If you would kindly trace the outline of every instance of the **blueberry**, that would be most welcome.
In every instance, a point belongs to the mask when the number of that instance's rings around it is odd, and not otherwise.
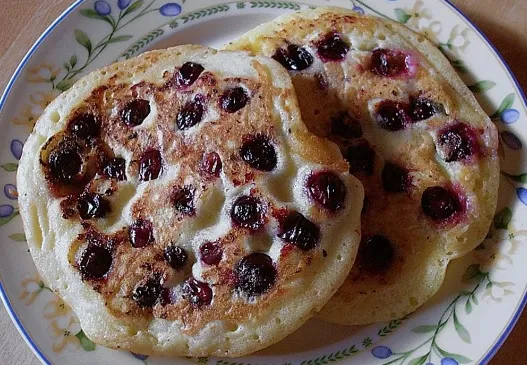
[[[247,93],[244,88],[240,87],[237,87],[226,90],[220,98],[220,105],[223,110],[229,113],[234,113],[241,109],[245,107],[249,100]]]
[[[111,178],[114,178],[120,181],[126,180],[126,171],[125,160],[122,158],[113,158],[108,161],[103,169],[103,174]]]
[[[138,219],[133,222],[128,231],[131,244],[134,248],[141,248],[150,245],[154,242],[154,238],[152,226],[151,222],[147,220],[143,219]]]
[[[77,203],[77,207],[80,217],[85,220],[95,218],[101,218],[105,217],[110,210],[110,203],[103,197],[99,194],[87,192],[81,194]]]
[[[160,152],[157,150],[149,150],[142,155],[139,162],[139,176],[141,181],[146,181],[153,180],[158,178],[161,172],[162,168],[162,160]]]
[[[394,257],[394,252],[392,243],[385,237],[381,235],[375,235],[370,237],[362,242],[359,247],[359,251],[360,267],[363,268],[375,271],[386,270],[391,264]]]
[[[272,58],[279,62],[283,66],[287,69],[291,71],[301,71],[310,67],[314,60],[312,55],[304,48],[293,44],[289,44],[286,48],[279,48],[273,56]]]
[[[348,52],[350,47],[348,43],[344,40],[343,40],[341,35],[334,33],[329,33],[320,41],[316,45],[318,49],[318,54],[323,61],[342,61],[346,56]]]
[[[182,269],[187,261],[188,257],[186,251],[182,248],[178,246],[174,245],[168,245],[164,250],[163,255],[165,259],[170,265],[174,269],[177,271]]]
[[[141,307],[153,307],[158,301],[161,297],[163,292],[163,288],[160,279],[156,274],[142,283],[136,286],[132,294],[132,299]]]
[[[340,178],[332,172],[326,171],[322,171],[314,174],[310,176],[307,182],[307,190],[311,198],[328,210],[335,211],[343,207],[346,194],[346,187]]]
[[[193,84],[204,70],[203,66],[199,64],[191,62],[185,62],[181,67],[176,74],[176,84],[180,87],[187,87]]]
[[[257,135],[246,140],[243,144],[240,150],[241,158],[253,168],[262,171],[268,172],[273,170],[277,164],[277,157],[275,149],[266,136],[261,135]]]
[[[408,72],[407,55],[402,52],[394,50],[381,49],[377,49],[373,51],[371,58],[371,71],[376,74],[380,76],[389,77],[395,77],[407,72]]]
[[[241,227],[250,229],[252,230],[256,230],[261,227],[264,223],[264,209],[259,199],[249,196],[242,196],[237,198],[232,207],[230,212],[231,218],[235,224]]]
[[[185,186],[185,187],[178,189],[175,191],[173,199],[175,207],[178,211],[186,215],[190,215],[194,214],[195,209],[194,202],[194,189],[189,186]]]
[[[177,127],[181,130],[185,130],[190,128],[196,125],[202,120],[205,109],[203,103],[203,98],[201,95],[197,95],[194,99],[185,104],[178,114],[176,120]]]
[[[189,278],[183,285],[183,296],[192,304],[198,307],[202,307],[211,303],[213,297],[213,293],[211,287],[206,283],[198,281],[194,278]]]
[[[408,170],[401,166],[397,164],[391,162],[387,162],[384,167],[382,173],[381,177],[383,186],[386,191],[391,192],[406,192],[409,188],[411,183],[411,179],[409,175]]]
[[[241,291],[249,296],[255,296],[263,294],[269,291],[276,281],[277,273],[272,260],[268,255],[261,253],[253,253],[241,259],[235,267],[235,273],[238,281],[237,286]]]
[[[200,246],[200,257],[203,262],[208,265],[217,265],[221,260],[223,256],[223,250],[218,244],[211,242],[206,242]]]
[[[434,220],[438,221],[445,220],[461,210],[461,205],[456,193],[439,186],[427,188],[423,193],[421,202],[422,208],[425,214]]]
[[[129,126],[133,127],[141,125],[146,118],[150,113],[150,105],[147,100],[139,99],[134,99],[126,104],[124,108],[121,111],[120,115],[123,122]]]
[[[281,229],[278,236],[288,243],[291,243],[303,250],[306,251],[313,249],[318,242],[320,231],[318,227],[312,222],[306,218],[299,212],[291,212],[287,217],[281,226]]]
[[[79,268],[82,275],[83,279],[94,280],[98,280],[104,278],[111,268],[113,259],[111,251],[103,247],[91,243],[90,242],[80,257]]]
[[[395,132],[403,129],[412,122],[407,110],[407,106],[405,104],[388,100],[386,100],[378,104],[375,118],[380,127],[389,131]]]

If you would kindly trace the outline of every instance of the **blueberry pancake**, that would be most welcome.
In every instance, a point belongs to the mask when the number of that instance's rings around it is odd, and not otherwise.
[[[238,356],[264,348],[291,333],[322,307],[343,282],[351,268],[358,250],[363,191],[359,181],[347,173],[348,167],[335,144],[309,133],[302,121],[289,74],[273,59],[195,46],[183,46],[147,53],[137,58],[112,65],[87,75],[47,107],[25,145],[18,173],[20,206],[31,254],[44,280],[74,309],[87,336],[100,345],[147,354],[199,356]]]
[[[336,8],[320,8],[282,17],[256,28],[227,46],[228,49],[245,50],[253,54],[272,57],[290,71],[296,91],[303,119],[309,130],[320,136],[336,142],[350,165],[350,173],[358,177],[365,187],[365,203],[362,215],[362,240],[356,264],[344,284],[320,313],[320,317],[329,321],[348,324],[364,324],[401,317],[419,307],[437,291],[443,281],[448,262],[467,253],[483,240],[488,229],[496,206],[498,180],[497,133],[494,126],[442,54],[429,41],[400,24]]]

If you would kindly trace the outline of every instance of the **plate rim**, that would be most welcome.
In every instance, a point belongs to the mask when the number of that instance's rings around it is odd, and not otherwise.
[[[527,94],[522,88],[516,76],[512,71],[509,65],[500,52],[487,36],[468,16],[449,0],[443,0],[446,5],[448,6],[462,18],[475,29],[478,34],[490,49],[495,54],[510,76],[519,93],[524,106],[527,106]],[[480,364],[485,365],[489,363],[503,345],[511,333],[527,306],[527,290],[524,289],[523,297],[516,308],[515,312],[502,332],[489,351],[480,360]],[[0,104],[0,113],[1,111],[1,102]]]
[[[75,0],[72,4],[67,7],[42,33],[32,45],[17,66],[9,80],[0,98],[0,116],[4,108],[5,103],[15,83],[18,79],[22,70],[33,55],[50,34],[61,22],[77,8],[88,0]],[[492,51],[499,61],[510,77],[519,94],[524,107],[527,109],[527,97],[526,93],[522,88],[516,76],[500,52],[483,31],[462,11],[450,0],[440,0],[472,27],[481,38],[488,48]],[[42,364],[49,365],[53,365],[27,331],[10,300],[4,287],[2,278],[0,275],[0,298],[11,320],[19,333],[33,353]],[[492,359],[503,345],[511,333],[527,306],[527,287],[524,289],[523,296],[510,319],[504,329],[487,352],[480,359],[480,364],[485,365]]]

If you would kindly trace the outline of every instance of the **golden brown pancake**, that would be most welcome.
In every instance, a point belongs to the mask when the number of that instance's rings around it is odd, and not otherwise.
[[[74,309],[87,336],[99,345],[146,354],[198,356],[238,356],[266,347],[293,332],[323,306],[343,282],[352,265],[358,249],[363,190],[359,181],[347,173],[348,166],[335,144],[310,134],[301,120],[290,77],[278,63],[270,59],[197,46],[182,46],[154,52],[92,72],[55,100],[43,113],[26,143],[18,172],[19,202],[30,250],[36,265],[47,284]]]
[[[298,98],[302,116],[309,130],[338,144],[343,155],[350,164],[350,172],[360,179],[365,189],[365,205],[362,217],[362,241],[357,261],[345,283],[320,313],[320,317],[332,322],[354,325],[388,320],[404,316],[426,302],[440,287],[449,261],[470,251],[483,240],[491,222],[496,205],[498,182],[497,130],[446,59],[433,44],[400,24],[338,8],[320,8],[286,15],[252,30],[228,45],[226,49],[247,51],[251,54],[271,57],[280,62],[291,74]]]

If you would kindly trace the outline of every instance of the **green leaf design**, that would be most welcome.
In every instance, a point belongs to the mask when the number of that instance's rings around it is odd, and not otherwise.
[[[13,172],[17,170],[18,166],[18,164],[16,163],[7,163],[0,166],[6,171],[9,172]]]
[[[466,328],[460,323],[456,313],[454,310],[454,317],[453,315],[455,329],[461,339],[465,342],[470,344],[471,343],[471,339],[470,334]]]
[[[120,36],[112,37],[111,39],[107,41],[107,44],[114,43],[123,42],[128,40],[134,37],[131,35],[122,35]]]
[[[465,306],[465,311],[468,315],[469,314],[472,312],[472,304],[470,300],[470,298],[466,301]]]
[[[190,21],[191,21],[208,16],[222,12],[226,12],[230,10],[230,7],[227,5],[218,5],[220,6],[216,6],[204,9],[190,13],[186,15],[181,18],[182,19],[184,24]]]
[[[479,305],[479,301],[475,295],[473,295],[472,298],[472,300],[475,305]]]
[[[69,61],[72,68],[77,64],[78,60],[76,55],[75,54],[70,57],[70,61]]]
[[[86,336],[83,330],[80,330],[75,336],[79,341],[82,347],[85,351],[94,351],[96,347],[95,343],[94,343],[88,338]]]
[[[8,237],[12,240],[18,242],[26,242],[26,238],[24,234],[22,233],[14,233],[16,234],[12,234]]]
[[[370,337],[366,337],[362,342],[362,346],[366,348],[372,345],[373,343],[373,341]]]
[[[79,29],[75,29],[74,32],[75,37],[76,41],[84,47],[88,52],[88,54],[91,54],[92,49],[92,45],[90,40],[87,35],[83,31]]]
[[[54,87],[57,89],[63,92],[72,87],[75,82],[75,80],[73,79],[65,79],[61,81]]]
[[[507,230],[510,223],[512,219],[512,215],[513,215],[512,211],[510,208],[506,207],[501,210],[495,215],[494,220],[494,227],[497,229],[502,229]],[[527,174],[523,174],[519,176],[525,175],[523,176],[527,179]]]
[[[290,2],[286,2],[264,1],[251,1],[251,8],[274,8],[283,9],[300,10],[300,5],[296,3]]]
[[[108,23],[109,24],[113,27],[114,25],[110,18],[106,16],[102,16],[98,14],[95,10],[91,9],[81,9],[80,11],[81,15],[82,15],[89,18],[102,20]]]
[[[508,174],[504,172],[502,172],[502,174],[509,178],[521,183],[527,183],[527,173],[525,173],[517,175]]]
[[[412,328],[412,332],[417,333],[426,333],[435,331],[438,327],[437,325],[421,325],[423,326],[419,326],[413,329]]]
[[[514,104],[515,98],[515,93],[510,93],[512,94],[507,95],[504,99],[495,113],[490,116],[491,119],[495,119],[500,117],[503,112],[504,111],[509,108]]]
[[[487,80],[483,80],[476,83],[467,87],[474,93],[481,93],[489,90],[496,86],[496,83],[492,81]]]
[[[0,217],[0,226],[2,226],[8,223],[15,217],[19,214],[19,212],[15,210],[11,215],[4,217]]]
[[[411,17],[411,15],[407,14],[406,11],[400,8],[396,8],[395,10],[395,14],[397,19],[400,23],[405,24],[408,22]]]
[[[480,265],[478,264],[473,264],[469,266],[468,266],[462,278],[462,282],[469,282],[476,278],[480,277],[484,274],[480,271]]]
[[[385,337],[386,336],[392,332],[402,324],[409,316],[410,315],[407,315],[400,319],[393,320],[388,323],[388,325],[387,325],[382,328],[378,330],[377,335],[381,337]]]
[[[451,64],[454,68],[456,70],[461,73],[468,73],[468,69],[465,64],[462,60],[450,60]]]
[[[420,365],[424,364],[429,354],[430,353],[428,353],[424,355],[414,359],[409,362],[408,365]]]
[[[138,10],[144,3],[144,1],[142,0],[138,0],[129,6],[123,14],[122,17],[124,17]]]
[[[300,365],[322,365],[337,361],[342,360],[349,357],[358,352],[354,345],[349,348],[333,353],[324,356],[309,360],[305,360],[300,363]]]
[[[160,28],[158,29],[153,31],[149,33],[144,37],[136,42],[122,54],[119,58],[123,58],[128,59],[130,58],[155,39],[160,36],[164,34],[164,30]],[[170,25],[172,28],[172,23]]]
[[[64,61],[63,66],[68,72],[70,70],[70,66],[69,63],[65,62]]]
[[[458,363],[463,364],[472,362],[472,360],[462,355],[453,353],[450,353],[441,349],[441,348],[437,346],[437,350],[446,358],[451,358],[457,361]]]

